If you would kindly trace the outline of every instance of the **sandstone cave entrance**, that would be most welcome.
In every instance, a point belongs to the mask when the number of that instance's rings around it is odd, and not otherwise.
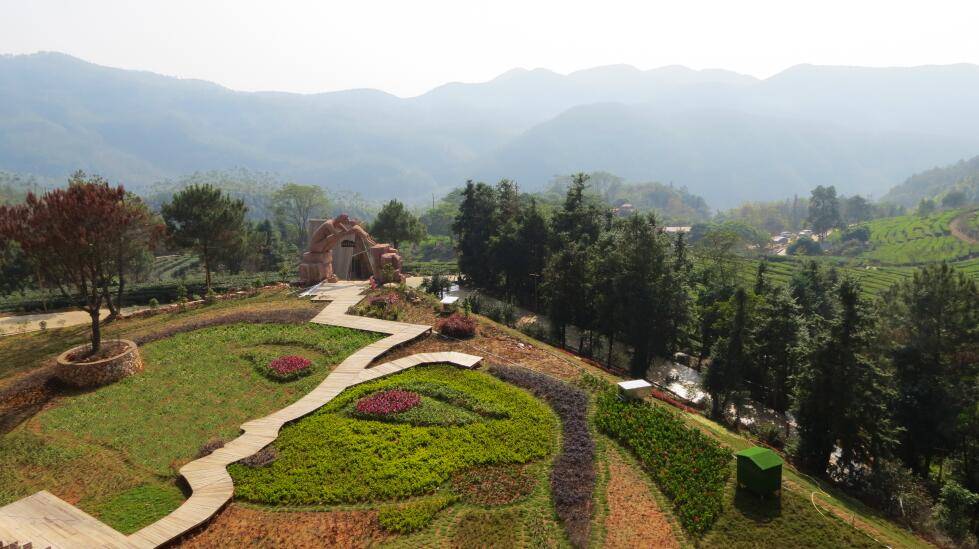
[[[372,276],[372,272],[367,244],[359,235],[352,234],[339,241],[333,249],[333,271],[340,280],[366,280]]]

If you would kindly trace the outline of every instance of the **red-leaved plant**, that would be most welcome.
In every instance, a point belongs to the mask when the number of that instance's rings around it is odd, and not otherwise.
[[[452,315],[439,321],[436,327],[437,331],[442,334],[451,337],[461,339],[468,338],[474,336],[476,332],[476,322],[474,318],[460,313],[453,313]]]
[[[370,415],[388,415],[403,412],[412,408],[420,403],[420,396],[416,393],[410,391],[398,389],[393,389],[374,394],[360,399],[356,404],[356,411],[361,414]]]
[[[290,355],[283,356],[271,361],[267,366],[267,371],[270,376],[276,379],[283,380],[288,380],[297,378],[306,375],[310,373],[311,361],[301,356]]]

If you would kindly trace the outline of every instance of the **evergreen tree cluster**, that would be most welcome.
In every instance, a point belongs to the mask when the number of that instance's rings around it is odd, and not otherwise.
[[[698,358],[713,417],[738,424],[744,406],[752,401],[786,416],[781,437],[801,467],[841,483],[911,523],[910,505],[928,485],[937,501],[935,523],[963,516],[975,525],[976,508],[955,507],[979,489],[979,295],[975,282],[946,264],[927,266],[877,300],[868,299],[857,281],[812,260],[785,285],[769,281],[765,262],[760,264],[753,284],[744,284],[738,267],[744,236],[724,224],[710,229],[689,246],[683,236],[661,232],[653,216],[617,217],[587,196],[588,176],[573,176],[562,205],[546,209],[507,179],[494,186],[468,182],[453,227],[462,275],[480,290],[546,315],[555,342],[618,367],[614,350],[627,352],[630,375],[643,378],[653,360],[684,350]],[[948,497],[939,496],[939,486],[955,481],[966,497],[951,489]],[[836,216],[830,203],[825,218]]]
[[[547,314],[555,342],[567,346],[575,338],[579,353],[596,356],[603,351],[610,363],[616,342],[630,349],[629,367],[635,377],[643,377],[654,357],[669,355],[680,347],[689,308],[689,264],[683,239],[660,231],[654,215],[636,215],[620,219],[587,196],[588,175],[578,174],[573,177],[561,207],[546,212],[533,197],[521,194],[515,182],[504,180],[494,187],[483,183],[467,183],[453,228],[457,244],[460,271],[470,283],[504,299]]]

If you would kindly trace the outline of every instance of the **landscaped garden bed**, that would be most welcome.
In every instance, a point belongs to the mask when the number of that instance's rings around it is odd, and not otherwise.
[[[58,397],[47,408],[0,439],[0,506],[42,489],[50,491],[128,534],[173,510],[185,498],[176,483],[178,469],[212,439],[230,440],[238,435],[240,424],[286,406],[314,388],[341,359],[382,336],[343,328],[304,324],[231,324],[171,335],[141,346],[145,369],[142,373],[86,393]],[[273,381],[257,372],[251,357],[257,352],[301,356],[311,361],[311,374],[288,382]]]
[[[467,371],[449,366],[417,367],[395,375],[352,387],[312,414],[284,428],[274,443],[279,458],[267,467],[255,468],[234,465],[229,469],[235,481],[237,497],[257,503],[287,505],[322,505],[388,500],[432,494],[457,471],[478,464],[525,463],[549,457],[554,443],[555,417],[548,407],[522,391],[481,373]],[[428,422],[389,421],[385,418],[365,418],[356,413],[356,402],[372,395],[382,395],[393,390],[410,391],[473,414],[477,419],[462,424],[432,425]],[[480,403],[481,408],[469,407],[464,400],[446,400],[438,386],[463,394]],[[419,406],[399,412],[405,414],[418,410]]]
[[[684,528],[694,534],[702,534],[708,530],[721,514],[724,488],[730,475],[732,456],[731,452],[695,429],[688,427],[676,414],[665,408],[640,401],[623,402],[613,388],[601,392],[597,399],[595,421],[599,429],[631,450],[665,493],[673,502],[676,515]]]

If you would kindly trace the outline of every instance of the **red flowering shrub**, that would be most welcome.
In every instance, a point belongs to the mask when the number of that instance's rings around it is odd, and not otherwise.
[[[439,321],[436,327],[437,331],[442,334],[450,337],[462,339],[474,336],[476,332],[476,322],[474,318],[458,313],[453,314]]]
[[[266,372],[269,376],[279,380],[290,380],[310,374],[311,361],[301,356],[290,355],[280,357],[272,361],[267,365]]]
[[[388,415],[403,412],[417,406],[420,402],[420,395],[414,392],[398,389],[383,391],[360,399],[356,404],[356,411],[361,414],[370,415]]]

